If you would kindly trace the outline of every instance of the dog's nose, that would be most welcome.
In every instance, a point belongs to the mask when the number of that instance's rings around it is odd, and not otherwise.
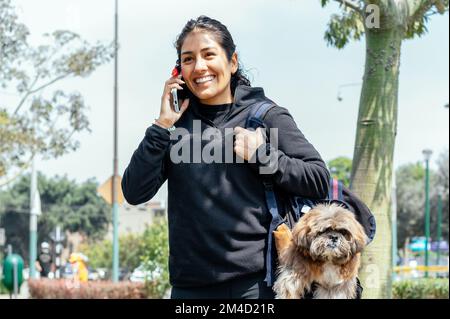
[[[333,242],[337,242],[338,240],[338,236],[334,235],[330,235],[330,238]]]

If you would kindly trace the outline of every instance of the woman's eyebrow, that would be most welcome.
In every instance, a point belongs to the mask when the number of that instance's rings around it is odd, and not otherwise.
[[[204,48],[200,50],[201,52],[206,51],[211,49],[215,49],[215,47],[208,47]],[[191,54],[194,52],[192,51],[185,51],[180,54],[182,55]]]

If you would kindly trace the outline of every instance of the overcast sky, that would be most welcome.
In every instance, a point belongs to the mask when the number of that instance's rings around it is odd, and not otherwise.
[[[233,35],[241,62],[249,72],[253,86],[263,86],[267,96],[288,109],[305,135],[327,161],[340,155],[352,157],[354,144],[360,87],[356,85],[342,88],[343,102],[337,101],[338,87],[348,83],[361,83],[365,52],[364,41],[353,43],[341,51],[327,46],[323,38],[329,16],[339,10],[336,5],[322,10],[318,0],[268,0],[162,1],[128,0],[120,1],[119,106],[119,169],[121,174],[147,128],[159,114],[160,102],[164,81],[169,77],[176,58],[173,42],[188,19],[204,14],[219,20],[227,26]],[[434,16],[428,26],[429,33],[421,38],[403,42],[400,81],[398,128],[395,153],[395,166],[421,160],[423,148],[430,148],[437,154],[447,149],[449,144],[449,125],[448,110],[442,106],[448,102],[449,72],[449,16]],[[55,160],[39,162],[38,169],[47,175],[65,175],[80,182],[95,176],[100,183],[112,175],[113,137],[113,63],[102,67],[87,79],[69,80],[57,85],[71,91],[76,90],[82,93],[90,109],[88,114],[91,122],[92,133],[77,135],[82,145],[78,151]],[[114,27],[114,0],[12,0],[18,7],[18,15],[31,31],[33,43],[40,43],[42,34],[59,29],[71,29],[89,41],[112,42]],[[0,98],[8,98],[1,93]]]

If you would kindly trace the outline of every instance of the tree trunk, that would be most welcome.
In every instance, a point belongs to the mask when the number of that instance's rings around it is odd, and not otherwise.
[[[393,169],[393,157],[397,124],[398,88],[400,53],[404,30],[399,24],[393,23],[389,29],[366,29],[366,58],[365,73],[360,101],[357,130],[353,161],[353,168],[351,178],[351,187],[355,192],[370,208],[375,215],[377,226],[377,232],[374,240],[365,250],[363,254],[363,264],[359,274],[364,288],[363,298],[391,298],[392,250],[391,215],[390,208],[391,188]]]

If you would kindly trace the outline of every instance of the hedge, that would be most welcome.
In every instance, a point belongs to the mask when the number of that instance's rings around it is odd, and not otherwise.
[[[79,283],[69,280],[32,279],[28,281],[29,294],[31,299],[146,299],[147,296],[145,287],[143,283],[122,282],[116,283],[105,281],[95,281],[84,283]]]
[[[449,281],[447,278],[443,279],[423,279],[415,279],[398,281],[393,283],[393,298],[396,299],[449,299]]]

